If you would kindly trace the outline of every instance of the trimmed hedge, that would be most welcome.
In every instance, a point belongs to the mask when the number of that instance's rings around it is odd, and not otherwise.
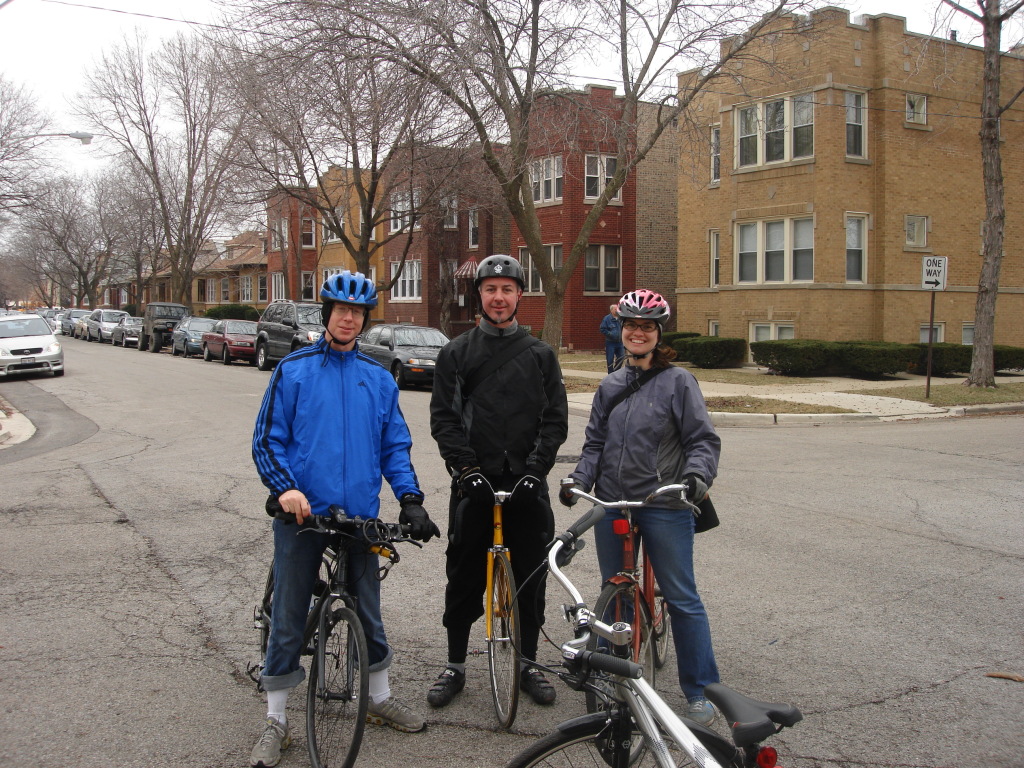
[[[873,377],[906,372],[916,364],[918,359],[918,352],[914,345],[886,342],[839,342],[836,351],[835,363],[859,376]]]
[[[940,342],[932,344],[932,364],[931,373],[935,376],[946,376],[957,372],[966,373],[970,371],[972,354],[972,346],[945,342]],[[923,376],[927,373],[928,343],[919,343],[914,345],[918,350],[918,357],[912,371]]]
[[[205,317],[220,319],[250,320],[257,321],[260,319],[260,312],[254,307],[250,305],[238,304],[226,304],[216,306],[207,310]]]
[[[813,374],[835,365],[840,357],[840,343],[815,340],[775,340],[750,343],[750,348],[754,362],[782,375],[800,376]]]
[[[697,332],[674,331],[676,332],[665,332],[662,337],[663,343],[676,349],[675,342],[681,339],[687,339],[699,337],[701,334]]]
[[[994,345],[994,366],[995,370],[1020,370],[1024,369],[1024,348],[1014,347],[1003,345]]]
[[[734,367],[742,364],[746,355],[747,347],[745,339],[694,335],[675,339],[670,345],[677,352],[677,359],[690,362],[696,366],[702,368]]]

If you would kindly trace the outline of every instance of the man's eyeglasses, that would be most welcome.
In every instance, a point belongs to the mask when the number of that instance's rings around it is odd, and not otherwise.
[[[623,329],[627,331],[641,331],[645,333],[654,333],[658,328],[657,324],[651,322],[643,323],[638,323],[631,321],[623,321]]]

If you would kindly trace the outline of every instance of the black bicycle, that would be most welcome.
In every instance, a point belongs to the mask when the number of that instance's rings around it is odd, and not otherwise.
[[[347,568],[350,552],[370,550],[382,558],[382,565],[373,576],[382,581],[400,558],[394,544],[406,542],[423,546],[409,537],[410,526],[386,523],[374,518],[348,517],[340,507],[331,506],[330,517],[314,515],[307,519],[302,534],[329,536],[306,623],[302,654],[312,656],[307,683],[306,729],[310,759],[314,768],[347,768],[356,762],[366,722],[368,699],[368,671],[367,646],[363,627],[355,610],[355,599],[348,591]],[[269,640],[274,588],[274,565],[272,561],[261,601],[254,610],[254,624],[260,635],[261,662],[250,667],[249,674],[258,684]],[[294,517],[281,512],[276,517],[294,523]]]

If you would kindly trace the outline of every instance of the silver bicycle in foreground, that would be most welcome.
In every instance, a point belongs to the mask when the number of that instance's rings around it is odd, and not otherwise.
[[[574,631],[574,639],[562,644],[562,670],[553,671],[573,689],[592,692],[604,702],[602,710],[564,722],[551,733],[537,741],[509,762],[507,768],[528,768],[535,766],[609,766],[613,768],[698,766],[702,768],[774,768],[777,764],[777,750],[760,742],[803,718],[796,706],[755,701],[720,684],[707,685],[704,692],[731,725],[732,743],[717,732],[676,715],[644,678],[644,667],[614,652],[628,655],[633,633],[631,625],[625,622],[605,623],[587,607],[578,590],[562,571],[582,545],[579,537],[605,515],[603,507],[595,507],[554,540],[548,556],[548,569],[574,602],[562,608]],[[614,647],[612,654],[588,647],[593,633]],[[661,495],[663,488],[651,495]]]

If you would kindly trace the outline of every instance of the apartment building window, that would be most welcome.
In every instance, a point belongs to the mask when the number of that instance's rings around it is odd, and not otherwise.
[[[218,294],[217,287],[217,281],[213,279],[207,279],[205,282],[205,291],[204,302],[209,304],[216,303]]]
[[[597,199],[615,174],[617,169],[617,158],[613,156],[599,155],[587,155],[585,159],[585,198]],[[621,188],[612,196],[611,200],[618,201],[621,195]]]
[[[443,199],[441,204],[443,213],[443,225],[444,229],[457,229],[458,225],[458,219],[457,198],[453,196],[448,196]]]
[[[721,178],[721,128],[716,126],[711,128],[711,183],[719,182]]]
[[[937,323],[931,326],[931,339],[932,343],[940,343],[944,342],[944,323]],[[929,343],[929,326],[925,324],[921,324],[919,332],[919,343]]]
[[[322,220],[322,241],[326,243],[340,240],[340,236],[332,229],[331,224],[332,218],[336,219],[339,230],[344,228],[344,214],[342,206],[337,206],[333,208],[333,217],[329,216],[324,216]]]
[[[716,230],[712,230],[709,234],[710,268],[710,287],[717,287],[720,283],[720,233]]]
[[[866,216],[848,215],[845,222],[846,232],[846,282],[866,282],[866,261],[865,254]]]
[[[222,278],[220,282],[220,300],[222,303],[226,303],[230,302],[230,278]]]
[[[302,272],[301,276],[302,284],[302,300],[310,301],[315,298],[314,289],[314,272]]]
[[[479,211],[477,208],[471,208],[468,212],[468,247],[471,249],[478,249],[480,242]]]
[[[814,271],[813,218],[802,218],[744,223],[738,225],[736,279],[737,283],[784,283],[813,281]]]
[[[906,122],[914,124],[927,125],[927,97],[923,95],[906,93]]]
[[[812,95],[808,93],[782,98],[778,98],[744,107],[737,111],[738,163],[739,167],[747,167],[809,157],[814,155],[814,115]]]
[[[258,276],[258,296],[257,301],[260,303],[264,303],[268,302],[268,291],[267,276],[262,274]]]
[[[709,320],[708,325],[708,335],[711,336],[716,336],[716,337],[720,335],[720,322],[717,320]]]
[[[585,254],[584,273],[584,291],[621,293],[621,247],[614,245],[589,245]]]
[[[276,251],[282,251],[286,248],[288,240],[288,220],[283,218],[277,221],[271,228],[271,250]]]
[[[962,345],[973,345],[974,337],[974,330],[975,326],[974,323],[964,323],[962,326]]]
[[[284,276],[282,272],[276,272],[271,274],[271,295],[274,300],[282,299],[286,299]]]
[[[909,215],[905,217],[905,246],[919,248],[927,247],[928,220],[928,216],[913,215]]]
[[[563,195],[563,161],[561,156],[550,156],[536,160],[531,163],[531,181],[533,192],[533,199],[535,203],[544,203],[560,201]]]
[[[244,275],[239,277],[239,301],[243,303],[247,303],[252,301],[252,275]]]
[[[519,259],[522,265],[526,281],[525,293],[543,293],[543,287],[540,273],[536,266],[528,249],[520,248]],[[563,252],[561,244],[544,245],[543,247],[552,269],[556,271],[560,270],[562,266]]]
[[[205,295],[205,285],[206,281],[204,278],[200,278],[195,281],[196,290],[196,294],[201,300]],[[186,286],[185,293],[185,297],[188,299],[192,298],[191,291],[191,286]]]
[[[787,323],[765,322],[751,323],[750,330],[750,340],[753,342],[791,339],[795,338],[795,328],[793,324]]]
[[[845,95],[846,119],[846,155],[852,157],[866,157],[865,124],[864,118],[866,110],[866,96],[862,93],[847,91]]]
[[[421,261],[417,260],[407,260],[401,274],[391,291],[390,299],[395,300],[420,300],[422,296]],[[391,278],[394,282],[400,265],[397,261],[390,264]]]
[[[406,190],[393,193],[391,197],[391,210],[390,229],[392,233],[400,232],[408,228],[413,221],[415,208],[419,206],[419,195],[417,191],[410,192]]]
[[[312,248],[316,247],[315,236],[315,221],[311,218],[303,218],[301,222],[301,246],[304,248]]]

